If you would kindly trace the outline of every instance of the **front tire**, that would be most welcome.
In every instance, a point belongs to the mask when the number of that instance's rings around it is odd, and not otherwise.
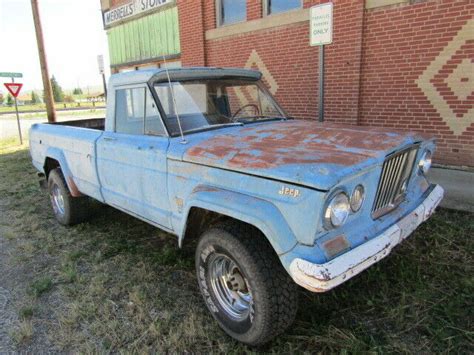
[[[201,236],[196,252],[196,268],[199,286],[207,307],[222,329],[232,337],[241,342],[254,346],[263,344],[284,331],[293,323],[297,309],[297,287],[284,268],[271,246],[262,234],[251,226],[239,223],[230,222],[218,225],[210,229]]]
[[[63,225],[73,225],[84,221],[88,216],[89,210],[88,197],[73,197],[69,190],[64,177],[60,168],[56,168],[49,173],[48,180],[48,187],[50,199],[55,217],[58,222]]]

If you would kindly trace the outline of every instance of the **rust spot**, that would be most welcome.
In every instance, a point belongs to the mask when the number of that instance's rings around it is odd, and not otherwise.
[[[77,186],[74,181],[72,177],[67,177],[68,186],[70,190],[72,196],[75,197],[79,197],[83,196],[82,194],[77,187]]]
[[[199,186],[193,189],[193,193],[202,192],[218,192],[219,190],[217,188],[205,185],[199,185]]]
[[[215,161],[219,160],[226,165],[237,168],[245,168],[268,169],[283,165],[324,163],[345,166],[354,165],[371,157],[375,157],[402,144],[406,138],[406,134],[398,134],[386,131],[375,130],[370,127],[354,127],[325,123],[305,121],[293,121],[260,126],[248,126],[241,129],[236,133],[219,135],[211,138],[191,148],[184,155],[191,160]]]

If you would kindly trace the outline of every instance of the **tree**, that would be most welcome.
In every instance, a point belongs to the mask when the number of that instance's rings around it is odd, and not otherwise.
[[[0,105],[2,105],[4,101],[4,97],[3,93],[0,92]]]
[[[51,79],[51,83],[53,94],[54,101],[57,103],[58,102],[63,102],[64,98],[64,94],[62,89],[60,85],[58,83],[56,79],[53,75]]]
[[[31,102],[32,104],[36,104],[39,103],[39,98],[37,94],[33,91],[31,93]]]
[[[73,95],[82,95],[83,93],[82,89],[78,87],[77,89],[76,87],[73,91]]]
[[[7,102],[6,100],[7,106],[12,106],[14,102],[13,98],[10,93],[9,95],[8,93],[7,98]]]

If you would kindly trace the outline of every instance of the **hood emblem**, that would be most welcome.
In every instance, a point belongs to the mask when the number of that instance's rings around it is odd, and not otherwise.
[[[281,189],[278,191],[279,195],[290,196],[294,198],[296,198],[300,196],[300,192],[298,189],[281,186]]]

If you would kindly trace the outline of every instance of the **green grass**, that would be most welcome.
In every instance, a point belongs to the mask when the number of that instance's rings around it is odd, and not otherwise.
[[[18,265],[28,265],[33,274],[31,284],[38,281],[34,289],[43,290],[40,297],[29,296],[28,307],[36,311],[20,311],[24,320],[14,338],[19,343],[28,338],[41,323],[48,328],[48,337],[55,346],[63,351],[84,352],[229,352],[238,353],[252,351],[275,352],[364,353],[472,353],[474,349],[473,315],[474,273],[474,215],[441,209],[388,257],[357,277],[329,293],[315,294],[300,290],[300,310],[295,323],[286,333],[262,348],[252,349],[233,341],[220,330],[207,311],[199,293],[194,272],[194,244],[190,243],[182,250],[177,249],[176,238],[116,210],[99,204],[94,207],[94,219],[69,229],[55,223],[46,194],[38,189],[35,173],[25,148],[0,145],[0,195],[4,213],[0,218],[0,225],[8,225],[18,246]],[[37,317],[37,309],[48,314],[51,319]]]
[[[34,312],[34,308],[30,306],[27,306],[20,308],[19,313],[20,318],[23,319],[29,319],[33,317]]]
[[[50,276],[43,276],[38,279],[35,280],[30,286],[29,293],[35,297],[38,297],[47,292],[52,288],[53,284],[52,280]]]

